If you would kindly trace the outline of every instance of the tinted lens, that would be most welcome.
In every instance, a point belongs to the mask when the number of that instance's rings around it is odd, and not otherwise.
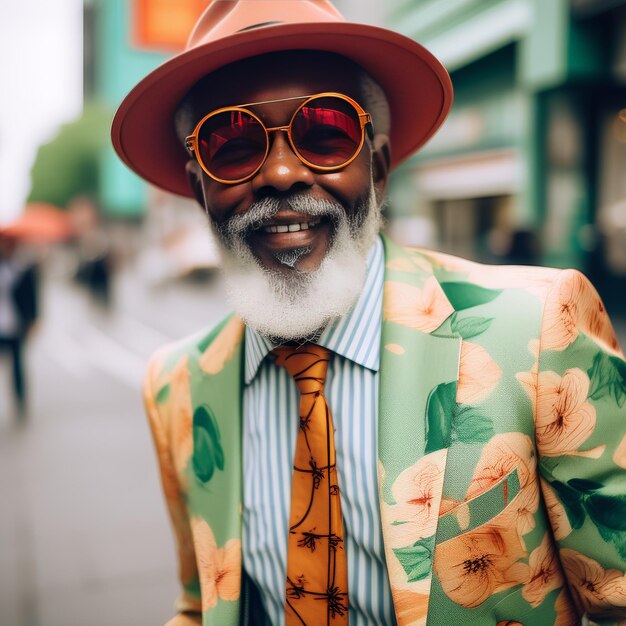
[[[292,124],[292,139],[296,148],[303,158],[315,165],[322,167],[336,167],[345,164],[356,154],[360,147],[362,139],[362,131],[357,111],[350,103],[340,98],[330,96],[317,98],[309,102],[297,112]]]
[[[219,113],[207,119],[201,127],[198,136],[198,147],[199,155],[205,167],[217,178],[228,181],[233,181],[241,179],[251,174],[260,166],[266,153],[267,141],[265,131],[259,122],[250,114],[242,111],[231,110]]]

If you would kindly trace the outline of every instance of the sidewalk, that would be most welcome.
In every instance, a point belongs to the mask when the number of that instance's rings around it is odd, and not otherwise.
[[[208,285],[175,284],[146,291],[131,273],[121,277],[116,291],[118,306],[108,313],[98,312],[75,286],[56,281],[46,285],[44,306],[45,316],[28,350],[31,409],[27,422],[20,428],[8,416],[6,368],[0,368],[0,564],[0,626],[156,626],[173,615],[173,602],[178,592],[173,539],[159,483],[153,449],[139,390],[148,357],[159,345],[219,319],[225,311],[218,284]]]

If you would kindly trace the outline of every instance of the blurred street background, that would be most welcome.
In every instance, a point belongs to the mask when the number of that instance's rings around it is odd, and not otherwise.
[[[13,232],[21,267],[37,268],[38,296],[25,347],[26,404],[14,398],[9,355],[0,351],[0,626],[155,626],[169,618],[177,591],[173,543],[157,477],[155,459],[141,401],[141,383],[147,358],[160,345],[218,321],[227,311],[219,275],[219,260],[202,212],[192,203],[148,187],[119,162],[109,144],[110,121],[117,105],[139,79],[180,49],[207,0],[5,0],[0,9],[0,227]],[[622,345],[626,347],[626,0],[336,0],[336,4],[349,19],[386,26],[418,40],[442,60],[451,73],[456,97],[450,117],[436,138],[393,174],[386,217],[389,234],[402,243],[437,249],[483,262],[540,264],[583,269],[598,288],[615,323]]]

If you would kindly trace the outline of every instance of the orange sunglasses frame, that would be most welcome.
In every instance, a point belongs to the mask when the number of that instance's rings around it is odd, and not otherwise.
[[[197,124],[192,134],[185,138],[185,146],[192,157],[196,159],[205,173],[214,180],[222,184],[231,185],[242,183],[254,177],[263,166],[269,154],[270,148],[269,133],[281,131],[287,132],[288,140],[293,152],[303,164],[316,171],[327,172],[336,171],[349,165],[359,154],[364,143],[366,126],[369,138],[373,138],[373,131],[371,115],[364,110],[357,102],[348,96],[335,92],[323,92],[314,95],[300,96],[224,107],[213,111],[204,116]],[[344,163],[334,166],[321,166],[313,164],[301,155],[295,145],[292,136],[292,125],[295,118],[302,108],[312,101],[324,97],[336,97],[350,104],[356,111],[359,119],[361,130],[361,137],[360,142],[353,156]],[[211,173],[204,163],[200,154],[197,149],[199,132],[204,123],[214,116],[228,111],[233,112],[244,112],[257,121],[264,130],[266,138],[266,146],[265,153],[257,168],[246,176],[235,180],[222,179]],[[248,107],[298,100],[305,100],[294,112],[288,125],[268,128],[258,116],[248,109]]]

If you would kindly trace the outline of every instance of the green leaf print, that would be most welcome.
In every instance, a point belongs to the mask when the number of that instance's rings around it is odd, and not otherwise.
[[[589,397],[593,400],[598,400],[608,395],[613,398],[620,408],[626,403],[626,363],[622,360],[616,357],[608,355],[603,352],[598,352],[595,357],[592,365],[587,372],[590,380],[590,388]]]
[[[452,331],[459,334],[465,340],[469,339],[485,332],[490,326],[494,318],[472,317],[468,317],[460,320],[455,312],[452,319],[451,324]]]
[[[454,418],[453,425],[454,438],[463,443],[483,443],[489,441],[495,434],[492,420],[483,414],[475,407],[464,405],[457,413]]]
[[[582,527],[585,517],[585,512],[582,504],[583,494],[577,490],[566,484],[559,481],[555,481],[550,484],[557,493],[566,511],[570,524],[574,530]]]
[[[193,436],[194,448],[192,461],[194,470],[198,478],[203,482],[209,482],[214,474],[216,467],[219,471],[224,469],[224,456],[218,424],[208,407],[202,406],[196,409],[193,416]]]
[[[455,310],[459,311],[470,308],[490,302],[501,294],[503,290],[493,290],[462,282],[442,282],[441,286],[445,294]]]
[[[611,496],[599,494],[595,494],[588,497],[587,502],[587,509],[590,516],[594,521],[610,529],[620,531],[626,531],[626,496]]]
[[[156,395],[155,400],[157,404],[161,404],[165,402],[169,395],[171,387],[169,383],[159,389]]]
[[[623,531],[614,531],[600,524],[596,524],[596,526],[600,535],[607,543],[611,543],[615,548],[622,559],[626,559],[626,537]]]
[[[453,382],[440,384],[431,391],[427,402],[426,415],[426,453],[449,447],[453,441],[459,441],[463,443],[483,443],[489,441],[495,434],[492,421],[475,407],[468,405],[460,405],[456,402],[457,382]]]
[[[433,537],[418,540],[414,545],[403,548],[393,549],[394,554],[396,555],[408,577],[408,583],[419,581],[429,576],[432,569],[432,550],[430,546],[432,543]]]
[[[570,479],[567,484],[558,481],[551,482],[552,486],[558,494],[565,509],[572,528],[577,529],[582,526],[586,517],[590,519],[596,527],[601,537],[608,543],[612,543],[622,558],[626,560],[626,496],[620,495],[604,495],[596,492],[605,486],[603,484],[595,481],[583,479]]]
[[[608,496],[600,494],[595,494],[588,497],[586,503],[586,508],[590,518],[596,526],[600,534],[604,540],[614,545],[621,557],[626,560],[626,496]]]
[[[456,407],[456,395],[457,383],[455,381],[448,383],[443,383],[434,388],[430,393],[427,401],[426,414],[426,453],[449,447],[451,442],[452,426],[452,422]]]
[[[583,492],[587,494],[592,493],[604,487],[604,484],[596,481],[585,479],[572,479],[568,480],[567,484],[575,490]]]

